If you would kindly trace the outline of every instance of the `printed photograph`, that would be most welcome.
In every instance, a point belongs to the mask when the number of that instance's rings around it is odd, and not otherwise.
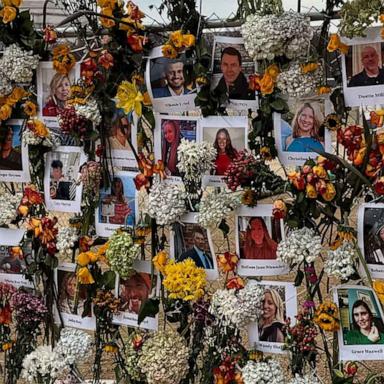
[[[212,85],[213,89],[219,93],[227,93],[229,98],[235,100],[255,100],[255,92],[250,90],[248,86],[248,76],[255,73],[255,65],[253,61],[248,55],[244,47],[242,38],[221,36],[215,36],[213,51],[213,55],[212,72],[213,72]]]
[[[384,265],[384,205],[377,208],[370,207],[366,207],[364,211],[363,224],[364,257],[368,264],[375,264]]]
[[[119,150],[132,151],[128,141],[133,141],[131,136],[132,132],[131,124],[123,110],[119,109],[116,109],[112,120],[112,124],[109,133],[109,142],[111,150]]]
[[[340,289],[337,290],[338,298],[338,304],[340,312],[342,334],[344,345],[363,345],[384,344],[384,326],[382,314],[379,307],[380,305],[373,293],[370,289],[360,289],[356,288]]]
[[[178,159],[177,150],[182,138],[192,141],[192,140],[196,141],[197,137],[197,120],[181,120],[162,118],[160,119],[161,131],[161,159],[164,163],[166,174],[170,176],[180,176],[180,173],[177,167]]]
[[[22,124],[14,124],[10,123],[10,124],[0,126],[0,170],[23,171],[22,153],[21,138],[21,132]]]
[[[261,217],[240,216],[238,220],[240,258],[247,260],[276,260],[277,243],[282,240],[281,225],[281,220],[277,220],[272,217]]]
[[[17,274],[21,274],[25,271],[26,267],[25,261],[22,248],[18,246],[14,246],[0,245],[0,273]]]

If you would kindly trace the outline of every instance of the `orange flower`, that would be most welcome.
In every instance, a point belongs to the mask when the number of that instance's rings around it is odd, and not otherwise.
[[[165,166],[163,161],[162,160],[158,160],[157,165],[156,163],[153,167],[153,171],[155,174],[159,174],[162,180],[166,178],[165,170]]]
[[[181,30],[179,30],[174,32],[173,32],[170,34],[169,41],[175,48],[182,48],[183,44],[183,35]]]
[[[15,87],[12,92],[7,98],[7,104],[11,106],[13,106],[23,98],[27,96],[28,94],[28,92],[24,90],[25,89],[19,87]]]
[[[11,324],[12,320],[12,313],[9,305],[5,305],[4,307],[0,308],[0,324],[5,325]]]
[[[327,201],[332,201],[336,195],[336,191],[334,185],[331,183],[327,183],[326,185],[326,189],[325,193],[322,194],[323,199]]]
[[[162,250],[163,251],[158,252],[154,258],[153,257],[152,261],[156,270],[160,272],[163,272],[164,268],[166,265],[168,261],[168,255],[166,251]]]
[[[195,41],[196,39],[194,35],[190,34],[187,34],[183,35],[183,46],[187,48],[191,47],[195,45]]]
[[[143,103],[145,106],[149,106],[152,105],[152,102],[148,92],[147,90],[145,93],[144,91],[143,98]]]
[[[315,175],[323,179],[327,177],[327,172],[324,167],[323,167],[319,165],[315,165],[312,170]]]
[[[11,22],[16,18],[17,12],[16,8],[15,8],[11,6],[5,6],[4,8],[0,10],[0,17],[4,18],[2,19],[3,23],[6,24]]]
[[[310,72],[313,72],[318,68],[319,64],[317,63],[308,63],[303,65],[302,66],[302,73],[306,74]]]
[[[353,160],[353,164],[356,166],[358,166],[362,165],[366,154],[366,148],[365,146],[361,148],[355,153]]]
[[[76,61],[74,54],[70,53],[70,49],[68,45],[64,44],[60,44],[53,49],[53,68],[58,72],[66,76],[75,65]]]
[[[3,5],[6,6],[12,6],[18,8],[19,8],[22,2],[22,0],[2,0]]]
[[[234,271],[236,268],[239,259],[236,253],[226,252],[224,254],[220,255],[217,256],[218,266],[223,272],[227,272]]]
[[[274,89],[274,82],[272,77],[267,73],[265,73],[259,83],[260,85],[260,90],[263,95],[265,95],[273,93]]]
[[[88,269],[87,267],[81,267],[77,272],[77,276],[79,283],[84,285],[93,284],[95,281],[92,275]]]
[[[29,120],[27,123],[27,127],[37,136],[41,138],[44,138],[48,136],[49,135],[49,131],[45,124],[41,121],[38,119],[32,119],[34,120]]]
[[[245,284],[243,279],[241,277],[237,276],[228,280],[226,284],[226,288],[229,289],[236,289],[238,290],[244,288]]]
[[[89,251],[92,244],[93,244],[93,239],[88,236],[82,236],[79,240],[79,248],[81,252],[87,252]]]
[[[115,26],[115,22],[114,20],[109,18],[101,17],[100,20],[101,25],[105,28],[111,28]],[[111,17],[113,16],[113,12],[112,8],[108,7],[104,7],[103,9],[102,7],[101,13],[102,15]]]
[[[4,121],[10,118],[12,113],[12,109],[9,105],[5,104],[4,105],[0,107],[0,120]]]
[[[307,184],[306,187],[306,196],[311,199],[316,199],[317,197],[317,192],[314,186],[310,184]]]
[[[37,237],[42,233],[42,227],[41,220],[36,218],[30,218],[30,219],[27,223],[27,228],[28,230],[32,230],[34,232],[34,236]]]
[[[164,57],[173,59],[177,57],[178,56],[178,52],[177,51],[173,46],[169,44],[164,44],[162,48],[162,53]]]
[[[127,41],[133,52],[139,53],[143,51],[144,47],[144,46],[147,42],[147,38],[143,36],[135,34],[129,34],[127,37]]]
[[[384,282],[383,282],[376,280],[373,283],[373,288],[381,303],[384,304]]]
[[[28,101],[25,102],[23,107],[24,111],[24,113],[30,117],[35,116],[36,116],[37,112],[37,106],[33,102],[28,100]]]
[[[43,29],[44,36],[43,38],[46,43],[52,44],[56,42],[57,38],[57,34],[52,25],[48,25],[47,27]]]
[[[26,217],[29,211],[29,207],[26,205],[19,205],[19,207],[17,209],[18,213],[24,217]]]
[[[100,55],[98,59],[98,64],[102,66],[102,67],[106,69],[110,69],[114,64],[114,59],[113,57],[107,50],[103,50]]]
[[[349,48],[349,46],[345,44],[340,42],[340,43],[338,48],[340,52],[344,55],[348,54]]]
[[[249,81],[248,88],[253,91],[259,91],[260,89],[260,85],[261,75],[255,74],[249,76]]]
[[[331,87],[327,86],[322,86],[318,88],[317,93],[318,95],[327,94],[331,92]]]
[[[42,194],[38,191],[34,185],[29,185],[31,186],[26,187],[24,191],[24,197],[23,195],[22,203],[28,203],[32,205],[36,205],[41,204],[43,203],[43,199]]]
[[[117,0],[97,0],[97,5],[101,7],[102,8],[108,8],[106,7],[113,9],[115,7]]]
[[[278,200],[276,200],[273,205],[273,215],[275,219],[281,219],[285,217],[287,213],[287,207],[284,201],[280,199]]]
[[[138,6],[131,1],[128,1],[126,8],[127,8],[127,13],[130,17],[132,19],[135,21],[139,21],[140,22],[145,16],[145,14],[141,11],[140,10]]]
[[[275,83],[280,72],[280,70],[277,64],[274,64],[270,65],[266,68],[265,73],[269,75],[272,79]]]
[[[329,40],[327,47],[327,49],[329,52],[333,52],[337,50],[339,48],[340,42],[340,38],[338,34],[331,34]]]

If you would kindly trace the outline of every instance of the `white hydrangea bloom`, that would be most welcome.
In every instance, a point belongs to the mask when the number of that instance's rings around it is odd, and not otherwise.
[[[84,105],[75,104],[75,109],[77,114],[82,116],[91,121],[92,121],[95,126],[99,125],[101,122],[101,115],[97,102],[94,98],[90,98],[92,99],[88,99],[86,104]]]
[[[294,264],[303,262],[305,260],[308,264],[316,260],[322,248],[320,236],[317,236],[313,230],[305,227],[304,228],[292,231],[287,237],[286,240],[279,242],[277,250],[277,259],[291,266]]]
[[[277,80],[276,86],[280,89],[282,93],[286,94],[293,98],[300,97],[313,93],[320,84],[322,80],[322,66],[318,66],[318,68],[314,71],[306,73],[303,73],[300,63],[296,62],[292,62],[288,70],[282,72],[278,75]]]
[[[148,199],[148,206],[147,211],[150,216],[155,219],[159,225],[169,225],[179,220],[180,218],[186,211],[185,201],[187,197],[184,186],[165,183],[156,180],[151,188]]]
[[[346,279],[355,273],[354,262],[356,258],[355,250],[353,244],[350,242],[344,242],[340,247],[335,250],[330,250],[327,254],[327,259],[324,265],[324,270],[328,275],[338,277],[342,279]]]
[[[184,180],[191,181],[200,181],[202,176],[208,171],[213,168],[217,152],[211,143],[205,142],[198,143],[182,138],[178,148],[178,162],[177,166],[180,172],[184,173]]]
[[[12,44],[4,49],[3,55],[0,59],[0,73],[11,81],[18,83],[31,83],[33,76],[33,72],[37,67],[39,63],[39,55],[33,55],[33,51],[26,51],[24,50],[16,44]]]
[[[301,14],[293,12],[285,12],[279,15],[271,14],[262,16],[258,14],[248,16],[245,23],[241,26],[241,32],[244,39],[244,44],[248,53],[255,61],[264,59],[271,60],[278,56],[286,55],[288,58],[293,59],[307,56],[310,45],[314,32],[310,24],[309,18]]]
[[[0,225],[2,226],[7,225],[16,218],[17,214],[17,209],[19,205],[22,198],[22,194],[20,193],[12,194],[7,190],[3,187],[0,187]]]
[[[296,376],[289,381],[288,384],[320,384],[319,379],[318,381],[317,377],[312,374],[308,374],[303,376],[296,374]]]
[[[57,353],[63,356],[66,362],[71,365],[84,359],[88,357],[91,352],[92,341],[92,337],[85,332],[81,330],[72,328],[65,328],[61,331],[59,340],[54,350]]]
[[[199,205],[199,211],[196,217],[197,223],[206,228],[210,228],[217,227],[221,222],[230,212],[234,210],[240,205],[241,201],[241,194],[228,191],[222,190],[218,192],[214,190],[203,195],[203,196]]]
[[[242,377],[245,384],[284,384],[284,373],[282,368],[278,362],[272,359],[266,361],[256,362],[252,361],[248,361],[246,365],[242,368]]]
[[[247,284],[244,288],[239,290],[231,289],[220,289],[215,292],[212,297],[209,312],[224,323],[228,323],[240,328],[257,319],[262,313],[262,303],[264,290],[261,286],[253,284]]]

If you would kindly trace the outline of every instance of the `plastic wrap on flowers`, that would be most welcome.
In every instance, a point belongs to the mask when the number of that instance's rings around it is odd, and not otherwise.
[[[311,229],[304,227],[304,228],[292,231],[287,237],[286,239],[278,244],[277,253],[277,259],[291,266],[295,264],[299,264],[304,261],[311,263],[318,257],[322,248],[320,236],[315,235],[315,232]]]
[[[228,322],[233,325],[240,328],[257,319],[262,313],[262,304],[264,289],[258,285],[252,284],[247,284],[243,289],[237,290],[233,289],[225,290],[217,290],[212,296],[210,308],[210,313],[220,320],[224,323]]]
[[[244,41],[245,47],[248,53],[255,61],[265,59],[272,60],[276,57],[285,55],[288,59],[293,59],[307,56],[311,41],[314,32],[310,24],[310,19],[301,14],[293,12],[285,12],[280,15],[269,15],[261,16],[257,14],[248,16],[245,23],[241,26],[241,31]]]
[[[289,69],[282,72],[278,75],[277,80],[276,86],[280,89],[283,94],[286,94],[290,97],[301,97],[307,95],[313,94],[321,83],[322,79],[323,71],[321,66],[317,66],[314,70],[309,72],[303,71],[303,68],[301,64],[297,62],[290,63]]]
[[[178,221],[183,214],[186,213],[185,199],[187,197],[183,186],[164,183],[156,181],[150,190],[148,201],[148,215],[154,218],[159,225],[168,225]]]
[[[199,211],[196,217],[197,223],[198,223],[205,228],[211,228],[219,226],[221,222],[230,212],[234,210],[240,205],[241,199],[241,193],[233,193],[223,190],[218,192],[214,191],[204,194],[199,205]]]
[[[178,384],[186,376],[188,369],[189,348],[185,344],[184,339],[177,333],[173,331],[160,331],[155,334],[144,342],[139,358],[138,365],[145,377],[148,384]]]
[[[111,268],[111,270],[119,274],[120,277],[125,278],[129,277],[133,271],[132,267],[134,260],[138,257],[140,249],[140,245],[134,243],[132,236],[128,233],[123,231],[116,231],[111,237],[109,241],[109,245],[106,253],[106,257]]]
[[[276,360],[270,359],[271,360],[258,362],[248,361],[247,363],[242,369],[242,377],[245,384],[284,384],[284,373],[281,366]]]

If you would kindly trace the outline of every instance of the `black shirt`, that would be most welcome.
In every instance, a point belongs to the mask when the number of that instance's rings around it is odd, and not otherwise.
[[[384,84],[384,70],[383,68],[379,68],[379,73],[377,77],[370,77],[367,75],[365,70],[357,74],[351,78],[349,82],[348,87],[363,86],[369,86],[381,84]]]
[[[228,91],[224,76],[221,78],[216,88],[215,87],[215,92],[220,93],[218,94],[228,93],[229,99],[240,100],[255,100],[255,93],[248,88],[248,82],[244,74],[241,72],[238,76],[233,85],[230,86]]]

